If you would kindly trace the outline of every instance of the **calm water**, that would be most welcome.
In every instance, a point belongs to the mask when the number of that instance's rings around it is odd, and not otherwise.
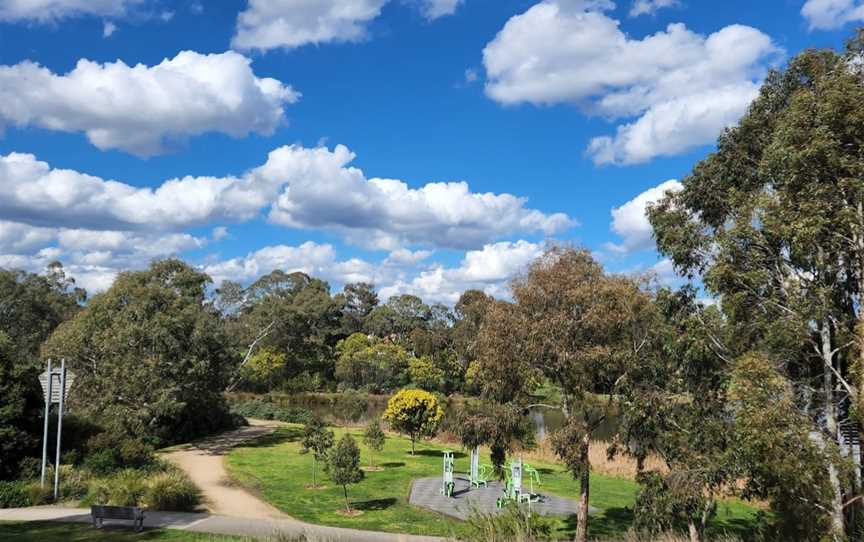
[[[283,396],[275,400],[286,405],[301,406],[310,410],[315,413],[328,418],[344,418],[344,413],[341,409],[336,394],[327,396],[308,394]],[[534,407],[529,415],[537,430],[537,439],[542,439],[562,427],[564,420],[563,415],[559,410],[540,407]],[[387,396],[371,396],[368,402],[368,407],[365,413],[360,419],[361,424],[382,415],[386,405]],[[617,417],[612,415],[603,423],[593,437],[598,440],[611,440],[615,433],[617,425]]]

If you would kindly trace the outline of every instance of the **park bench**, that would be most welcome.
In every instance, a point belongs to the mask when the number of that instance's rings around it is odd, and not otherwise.
[[[98,528],[102,527],[103,520],[107,519],[112,520],[124,520],[133,521],[134,528],[136,532],[140,532],[143,528],[144,514],[144,510],[138,507],[113,506],[99,505],[93,505],[91,508],[91,514],[94,527]]]

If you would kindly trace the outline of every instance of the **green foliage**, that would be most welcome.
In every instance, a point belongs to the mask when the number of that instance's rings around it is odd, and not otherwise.
[[[230,401],[229,404],[231,412],[244,417],[256,419],[269,420],[274,420],[291,423],[307,423],[312,415],[308,410],[302,408],[292,407],[282,407],[268,400],[250,400]]]
[[[422,356],[418,358],[414,357],[409,359],[409,374],[412,383],[419,388],[428,391],[434,391],[439,390],[443,387],[445,375],[444,371],[436,365],[430,357],[426,356]]]
[[[46,275],[36,275],[20,271],[0,270],[0,481],[17,477],[17,468],[22,459],[37,454],[41,426],[40,413],[43,402],[37,377],[41,370],[39,360],[39,346],[59,324],[76,313],[84,296],[83,291],[73,288],[74,281],[67,279],[60,264],[51,264]]]
[[[414,389],[404,389],[391,397],[383,416],[384,421],[388,422],[393,429],[409,436],[412,444],[412,454],[414,453],[416,440],[420,438],[433,436],[436,432],[444,413],[436,397],[426,391]]]
[[[386,435],[381,427],[379,420],[375,419],[369,422],[364,431],[363,436],[363,442],[371,451],[380,453],[383,449],[386,441]],[[370,453],[370,466],[374,466],[374,457],[372,453]]]
[[[287,357],[285,353],[267,347],[259,350],[251,356],[243,368],[241,375],[245,382],[249,383],[255,388],[272,389],[278,379],[284,372],[287,361]]]
[[[509,502],[502,513],[488,512],[477,509],[472,510],[467,523],[467,530],[458,538],[465,542],[536,542],[555,539],[553,532],[553,522],[549,519],[538,514],[532,514],[524,508]]]
[[[209,278],[176,259],[154,262],[147,271],[121,273],[109,290],[92,298],[85,309],[58,328],[45,345],[44,356],[66,357],[68,367],[77,374],[74,392],[70,394],[70,408],[81,414],[100,420],[110,432],[145,439],[157,445],[185,440],[231,425],[227,407],[221,393],[225,386],[227,371],[237,361],[230,350],[216,311],[204,302]]]
[[[389,391],[407,383],[409,362],[413,359],[401,346],[369,337],[360,333],[355,333],[337,344],[338,357],[336,362],[335,377],[344,387],[376,393]]]
[[[87,493],[82,501],[87,504],[104,504],[120,506],[144,506],[154,510],[173,511],[194,511],[201,502],[201,492],[183,472],[172,466],[161,465],[156,469],[151,470],[141,469],[125,469],[106,477],[95,478],[90,481]]]
[[[353,437],[349,434],[344,434],[333,449],[329,453],[326,465],[327,472],[332,481],[336,484],[342,486],[345,498],[346,511],[350,511],[350,503],[348,499],[347,486],[351,484],[356,484],[363,480],[364,476],[364,472],[359,468],[360,458],[360,451]]]
[[[0,508],[14,508],[27,507],[32,505],[26,486],[26,482],[14,481],[0,481]]]
[[[486,403],[466,403],[447,424],[446,428],[458,437],[464,448],[471,449],[479,446],[488,445],[491,451],[491,461],[497,475],[503,479],[504,473],[503,469],[507,453],[511,452],[517,444],[523,449],[530,449],[535,443],[535,426],[518,406],[486,402]]]
[[[369,405],[365,395],[353,390],[349,390],[338,395],[334,403],[335,415],[340,419],[350,423],[356,423],[367,413]]]
[[[191,512],[197,509],[201,501],[201,492],[187,476],[181,472],[172,470],[152,477],[148,483],[148,488],[143,498],[143,504],[153,510]]]
[[[303,451],[312,452],[314,460],[312,465],[313,477],[313,487],[317,486],[316,473],[316,463],[326,461],[329,450],[333,447],[334,439],[334,432],[328,429],[326,424],[322,418],[316,415],[311,418],[306,424],[303,429],[301,444]]]

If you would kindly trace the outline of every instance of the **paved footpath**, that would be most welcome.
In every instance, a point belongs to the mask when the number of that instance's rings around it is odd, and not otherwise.
[[[167,528],[202,533],[256,537],[262,538],[279,534],[294,536],[305,535],[313,542],[339,542],[343,541],[370,542],[441,542],[441,538],[348,529],[307,524],[293,519],[269,519],[236,517],[204,513],[152,512],[145,513],[145,528]],[[91,523],[89,509],[77,508],[63,508],[47,506],[11,509],[0,509],[0,521],[54,521],[74,523]],[[131,526],[130,522],[117,522],[106,520],[105,525],[120,525]]]
[[[360,542],[441,542],[440,538],[349,529],[308,524],[290,517],[245,490],[227,482],[228,477],[223,464],[224,457],[230,449],[245,442],[269,435],[279,426],[278,422],[250,421],[251,425],[166,452],[163,456],[183,469],[203,492],[207,513],[188,513],[148,511],[145,518],[145,528],[169,528],[204,533],[257,537],[265,537],[281,534],[294,536],[305,535],[313,542],[355,541]],[[46,506],[0,510],[0,521],[54,521],[78,523],[90,523],[89,509]],[[131,522],[114,522],[106,520],[105,524],[131,525]]]

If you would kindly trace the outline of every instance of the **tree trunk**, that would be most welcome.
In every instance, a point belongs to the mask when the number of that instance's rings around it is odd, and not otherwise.
[[[580,477],[580,494],[579,507],[577,515],[577,525],[574,542],[587,542],[588,538],[588,521],[589,499],[590,477],[590,461],[588,452],[590,443],[590,437],[587,433],[583,438],[580,452],[583,468]]]
[[[692,517],[688,517],[688,533],[690,542],[701,542],[701,537],[699,531],[695,522]]]
[[[830,325],[826,319],[821,325],[820,333],[821,345],[821,354],[823,361],[823,392],[825,396],[825,428],[832,441],[836,443],[842,438],[839,431],[837,405],[835,396],[833,354]],[[845,525],[843,503],[843,492],[839,476],[839,470],[836,464],[829,460],[828,467],[829,482],[832,490],[830,515],[831,531],[835,540],[845,540]]]
[[[347,489],[347,485],[343,485],[343,489],[346,506],[346,513],[350,514],[351,511],[350,507],[350,503],[348,498]]]
[[[412,446],[411,453],[412,456],[415,455],[415,437],[413,434],[411,437],[411,442]]]

